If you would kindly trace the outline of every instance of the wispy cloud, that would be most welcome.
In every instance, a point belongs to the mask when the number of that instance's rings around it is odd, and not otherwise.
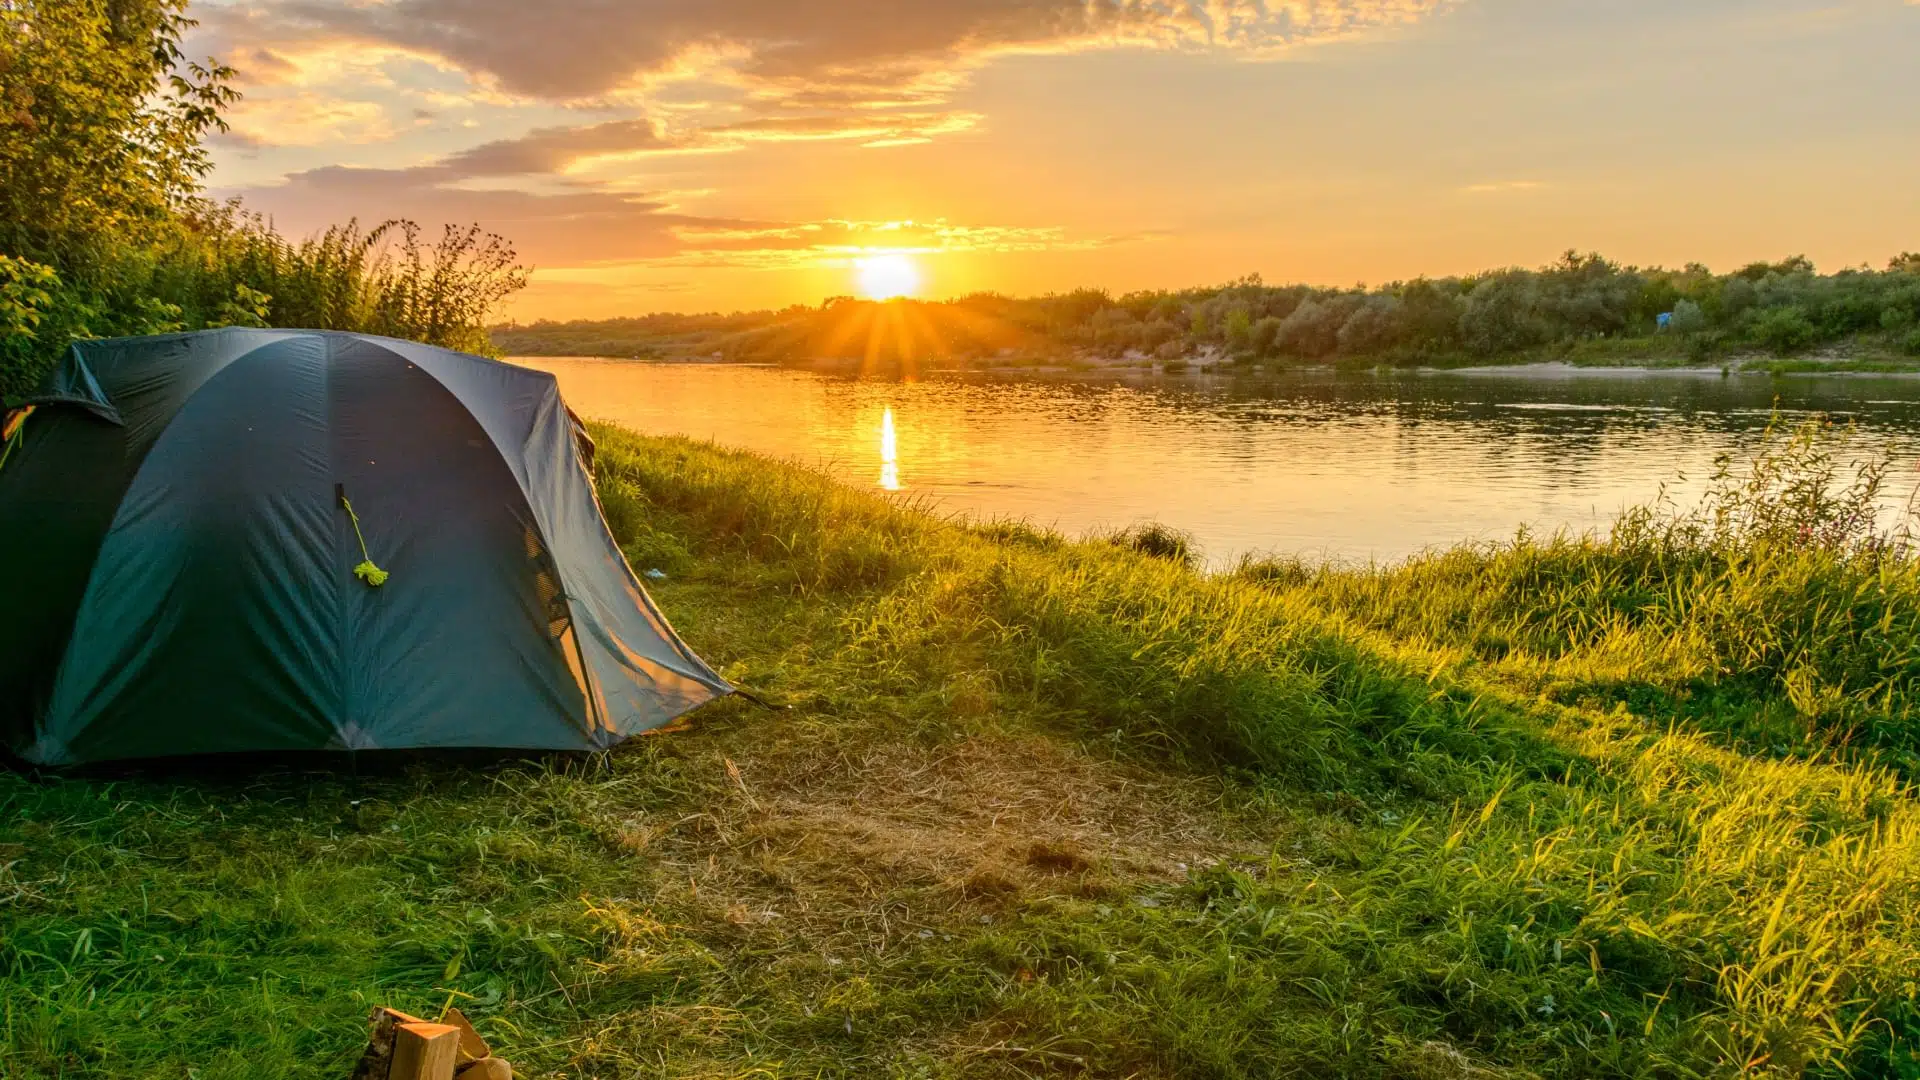
[[[597,0],[396,0],[376,4],[305,0],[270,1],[220,10],[216,20],[226,28],[251,24],[255,38],[268,30],[281,39],[361,40],[433,55],[465,70],[494,79],[511,92],[548,100],[585,100],[650,79],[704,75],[794,93],[938,90],[952,73],[997,53],[1141,47],[1204,50],[1270,51],[1407,24],[1450,6],[1453,0],[943,0],[904,4],[883,0],[647,0],[619,5]]]
[[[664,135],[653,121],[646,119],[625,119],[584,126],[541,128],[516,138],[491,141],[451,155],[434,166],[452,178],[528,175],[563,173],[584,162],[603,157],[625,157],[648,152],[677,149],[682,145]]]
[[[700,129],[696,138],[704,143],[857,140],[870,147],[926,141],[936,136],[966,131],[975,127],[985,118],[976,112],[859,112],[848,115],[767,116],[744,121],[713,125]]]
[[[1479,195],[1524,192],[1545,189],[1548,185],[1541,181],[1526,179],[1506,180],[1476,183],[1461,187],[1459,191],[1464,194]]]
[[[671,230],[687,249],[661,263],[704,268],[729,267],[763,269],[846,266],[856,259],[880,252],[932,256],[984,252],[1000,253],[1039,251],[1084,250],[1117,242],[1111,237],[1072,237],[1060,228],[957,223],[946,221],[858,221],[834,219],[824,221],[756,227],[719,227],[687,222]]]
[[[461,186],[458,182],[485,172],[458,167],[450,161],[404,169],[378,169],[331,166],[292,174],[283,184],[242,191],[247,203],[271,214],[296,230],[354,217],[366,220],[398,215],[429,221],[481,221],[512,234],[525,257],[542,268],[541,278],[591,276],[608,267],[785,269],[841,266],[858,257],[880,251],[925,255],[1086,249],[1124,241],[1119,238],[1074,236],[1057,227],[935,221],[869,221],[834,219],[785,222],[690,214],[678,209],[671,198],[655,193],[622,193],[591,186],[549,193]],[[519,150],[503,149],[479,156],[514,164]]]
[[[297,168],[276,183],[253,183],[237,193],[295,231],[350,217],[478,222],[512,237],[549,285],[582,288],[613,267],[643,268],[647,280],[695,269],[770,270],[836,266],[877,249],[940,257],[973,252],[1072,251],[1126,242],[1042,225],[946,221],[752,221],[686,211],[682,203],[725,204],[724,192],[687,200],[654,189],[702,187],[703,176],[683,163],[651,166],[684,155],[795,152],[776,148],[831,141],[881,150],[984,131],[989,117],[953,102],[981,68],[1007,56],[1134,49],[1261,57],[1415,24],[1462,0],[792,0],[233,0],[198,12],[204,22],[191,48],[231,58],[248,93],[227,145],[244,149],[254,177],[280,162],[381,161],[394,166]]]
[[[244,101],[228,115],[231,141],[254,148],[270,146],[311,146],[331,142],[375,142],[390,139],[407,126],[395,120],[388,109],[374,102],[345,100],[315,91],[303,91],[284,95],[258,96]]]

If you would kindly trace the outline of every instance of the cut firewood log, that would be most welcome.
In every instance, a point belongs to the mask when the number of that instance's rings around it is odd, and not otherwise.
[[[395,1041],[395,1030],[401,1023],[423,1023],[419,1018],[388,1008],[375,1008],[369,1016],[369,1045],[351,1075],[350,1080],[388,1080]]]
[[[452,1080],[460,1041],[460,1029],[451,1025],[426,1023],[402,1023],[395,1026],[391,1067],[386,1080]]]
[[[461,1068],[456,1075],[456,1080],[513,1080],[513,1071],[509,1063],[502,1058],[490,1057],[476,1060]]]
[[[456,1027],[460,1030],[458,1065],[463,1066],[476,1060],[488,1058],[491,1052],[489,1047],[470,1022],[458,1008],[449,1007],[438,1022]]]

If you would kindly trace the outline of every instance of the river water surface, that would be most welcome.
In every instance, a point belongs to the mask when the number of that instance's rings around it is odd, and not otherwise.
[[[1697,494],[1717,454],[1753,447],[1776,408],[1785,419],[1830,413],[1899,455],[1890,486],[1903,500],[1920,481],[1920,378],[1515,370],[1494,373],[1198,375],[1095,382],[1042,378],[933,377],[909,382],[835,377],[764,367],[517,358],[514,362],[554,372],[575,411],[649,433],[688,435],[825,469],[847,482],[898,493],[977,518],[1017,517],[1075,534],[1154,520],[1189,531],[1215,566],[1260,550],[1381,561],[1462,540],[1507,539],[1523,526],[1542,532],[1603,528],[1625,507],[1655,499],[1664,484],[1682,502]]]

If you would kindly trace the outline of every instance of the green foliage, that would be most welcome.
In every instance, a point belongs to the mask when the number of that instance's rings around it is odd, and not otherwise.
[[[1344,356],[1376,355],[1385,352],[1399,344],[1404,335],[1401,312],[1402,304],[1399,298],[1389,294],[1369,298],[1356,308],[1340,329],[1337,336],[1338,351]]]
[[[1699,333],[1709,328],[1709,321],[1702,307],[1691,300],[1681,299],[1673,307],[1670,325],[1671,332],[1688,335]]]
[[[1280,354],[1303,359],[1319,359],[1333,354],[1338,347],[1340,331],[1350,316],[1341,306],[1330,300],[1308,299],[1296,307],[1280,324],[1275,334],[1274,347]]]
[[[1535,278],[1522,272],[1507,272],[1492,276],[1478,283],[1467,296],[1461,319],[1461,331],[1465,346],[1475,354],[1487,357],[1523,351],[1547,343],[1552,338],[1552,328],[1541,309],[1541,300]]]
[[[0,254],[0,334],[10,341],[15,338],[32,336],[59,285],[59,276],[53,269],[30,261]]]
[[[207,320],[205,325],[209,328],[231,326],[254,327],[265,327],[272,298],[269,294],[250,287],[243,283],[236,283],[232,298],[221,303]]]
[[[1833,763],[1832,713],[1845,699],[1903,721],[1914,689],[1920,571],[1883,548],[1819,541],[1776,550],[1769,522],[1830,521],[1814,535],[1842,539],[1859,491],[1808,501],[1826,469],[1818,440],[1794,438],[1728,478],[1702,519],[1727,524],[1700,539],[1747,568],[1692,610],[1720,571],[1690,541],[1665,550],[1647,534],[1450,552],[1398,568],[1351,570],[1268,564],[1216,579],[1110,546],[1034,546],[999,525],[978,535],[902,530],[898,511],[842,500],[817,518],[826,534],[889,553],[888,569],[859,585],[850,662],[909,717],[917,688],[988,680],[1000,716],[1029,715],[1141,753],[1237,771],[1311,821],[1350,821],[1337,855],[1277,846],[1272,861],[1219,868],[1117,921],[1071,905],[1057,916],[1083,927],[1076,955],[1140,956],[1138,965],[1091,970],[1139,992],[1114,997],[1095,980],[1060,982],[1004,1020],[1029,1045],[1096,1022],[1156,1059],[1228,1076],[1263,1075],[1278,1064],[1349,1075],[1392,1075],[1417,1047],[1548,1076],[1793,1074],[1910,1060],[1920,865],[1920,812],[1889,766],[1904,760],[1894,745],[1859,740],[1851,763]],[[620,467],[694,535],[721,537],[703,557],[772,550],[733,525],[769,477],[756,459],[652,442],[629,446]],[[1038,913],[1005,931],[999,947],[1040,971],[1061,930]],[[1631,633],[1661,595],[1701,621]],[[1786,717],[1799,718],[1800,742],[1741,753]],[[1667,582],[1648,570],[1699,564],[1698,575]],[[1771,648],[1764,675],[1739,668]]]
[[[1254,352],[1261,355],[1270,355],[1274,350],[1283,321],[1275,316],[1267,316],[1258,320],[1253,326],[1249,335],[1249,345]]]
[[[1602,340],[1645,343],[1635,355],[1665,362],[1708,362],[1716,353],[1770,349],[1784,354],[1859,338],[1878,351],[1886,331],[1897,335],[1920,320],[1920,276],[1899,259],[1884,273],[1850,270],[1823,277],[1802,257],[1750,266],[1722,276],[1696,264],[1677,270],[1624,267],[1594,254],[1570,253],[1538,270],[1509,269],[1463,278],[1390,283],[1372,290],[1269,286],[1253,276],[1213,288],[1142,292],[1115,297],[1092,290],[1022,299],[983,293],[942,302],[897,300],[881,303],[839,298],[817,309],[799,306],[777,311],[693,314],[495,327],[492,338],[503,351],[520,354],[706,358],[783,363],[838,361],[872,367],[975,366],[1025,361],[1153,356],[1176,361],[1199,349],[1312,363],[1364,361],[1415,363],[1576,358]],[[1672,341],[1656,337],[1658,314],[1674,313]]]
[[[1819,338],[1818,331],[1803,310],[1797,307],[1784,307],[1764,311],[1754,323],[1753,337],[1760,343],[1780,355],[1788,355],[1805,349]]]
[[[11,385],[25,381],[14,374],[29,370],[35,358],[38,330],[60,284],[58,274],[52,268],[26,260],[0,254],[0,396],[4,395]]]
[[[776,718],[722,703],[686,732],[631,744],[593,764],[423,761],[347,783],[331,773],[156,771],[109,777],[0,777],[0,1071],[9,1076],[342,1076],[374,1002],[430,1013],[454,999],[526,1076],[1015,1076],[1698,1077],[1911,1074],[1920,1037],[1920,815],[1898,739],[1837,738],[1842,723],[1912,726],[1920,568],[1853,512],[1868,492],[1833,433],[1782,432],[1752,461],[1730,462],[1701,508],[1651,508],[1608,537],[1467,547],[1388,567],[1343,568],[1280,560],[1217,575],[1109,542],[1077,543],[1014,522],[965,526],[743,453],[600,428],[597,485],[617,537],[633,556],[674,562],[655,595],[693,644],[734,678],[793,705]]]
[[[1238,352],[1248,349],[1252,343],[1252,331],[1253,319],[1248,310],[1240,306],[1229,311],[1225,325],[1225,343],[1230,350]]]
[[[276,234],[260,217],[206,203],[198,186],[209,165],[201,140],[224,125],[220,113],[237,98],[224,65],[186,61],[179,38],[191,25],[181,0],[30,0],[8,6],[0,31],[0,261],[0,395],[29,391],[73,339],[148,334],[232,325],[278,325],[370,331],[475,351],[491,348],[482,326],[497,302],[525,284],[527,274],[504,241],[475,229],[449,229],[437,243],[427,245],[411,222],[392,221],[364,233],[351,223],[297,244]]]
[[[178,45],[182,34],[196,23],[184,15],[186,0],[21,0],[8,5],[0,31],[0,105],[9,119],[0,132],[0,250],[40,258],[65,273],[76,273],[120,243],[148,241],[167,232],[175,215],[190,205],[210,164],[200,141],[208,131],[225,128],[219,112],[238,97],[228,84],[233,72],[221,65],[186,63]]]

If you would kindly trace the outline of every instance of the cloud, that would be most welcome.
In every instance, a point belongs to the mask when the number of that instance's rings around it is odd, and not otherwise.
[[[1210,50],[1248,57],[1414,22],[1459,0],[927,0],[906,5],[890,0],[461,0],[236,0],[207,7],[190,48],[231,57],[247,95],[233,113],[232,147],[253,152],[278,146],[359,146],[392,141],[422,124],[449,130],[532,115],[551,124],[556,104],[630,118],[576,127],[541,127],[527,135],[485,143],[441,161],[449,176],[559,176],[595,160],[669,152],[737,150],[755,144],[850,140],[874,148],[915,144],[980,127],[981,114],[939,107],[983,64],[1006,54],[1134,47]]]
[[[295,236],[355,217],[365,224],[393,217],[412,218],[435,228],[444,223],[478,222],[515,240],[524,261],[560,271],[542,273],[544,279],[591,278],[607,267],[787,269],[808,266],[836,266],[875,250],[930,255],[970,252],[1075,250],[1121,242],[1114,237],[1078,238],[1055,227],[908,221],[827,220],[808,222],[783,222],[686,214],[658,195],[621,193],[591,188],[553,193],[448,186],[459,174],[450,167],[437,164],[405,169],[382,169],[330,166],[292,174],[283,184],[239,191],[248,207],[265,212]]]
[[[458,175],[439,166],[387,169],[330,166],[291,174],[280,184],[236,191],[248,207],[268,214],[285,231],[300,236],[353,217],[366,224],[390,218],[411,218],[436,229],[440,224],[477,222],[514,240],[523,258],[537,265],[568,265],[608,260],[672,256],[685,248],[671,229],[686,220],[658,198],[593,190],[547,193],[448,186]]]
[[[1076,249],[1110,243],[1111,239],[1075,239],[1056,228],[911,221],[852,221],[783,222],[684,214],[658,196],[590,189],[552,194],[447,186],[461,175],[451,167],[435,164],[403,170],[330,166],[292,174],[284,184],[241,191],[248,206],[266,212],[296,234],[352,217],[364,222],[403,216],[433,224],[478,221],[521,242],[522,256],[538,264],[573,266],[643,262],[679,265],[755,267],[830,265],[877,250],[924,254]]]
[[[220,31],[239,41],[363,41],[438,59],[524,97],[557,101],[592,99],[651,80],[702,77],[743,87],[761,97],[797,103],[896,104],[939,100],[972,68],[997,54],[1139,47],[1264,53],[1411,23],[1450,6],[1456,0],[925,0],[904,5],[893,0],[548,0],[388,0],[379,4],[336,0],[270,0],[248,7],[220,10]]]
[[[268,146],[311,146],[334,141],[368,142],[389,139],[401,129],[391,121],[387,110],[376,103],[342,99],[315,92],[300,92],[285,95],[248,97],[226,115],[232,130],[226,134],[230,141],[253,149]]]
[[[1473,195],[1532,191],[1544,189],[1547,185],[1540,181],[1525,179],[1483,182],[1464,186],[1459,189],[1461,193]]]
[[[674,226],[673,233],[685,246],[683,251],[652,264],[704,269],[723,268],[778,269],[845,266],[862,257],[878,253],[937,255],[962,253],[1079,250],[1107,246],[1121,240],[1110,237],[1075,238],[1056,227],[955,224],[942,219],[929,222],[832,220],[764,226],[714,226],[691,220]]]
[[[1076,236],[1046,225],[855,220],[757,221],[687,213],[670,195],[642,190],[642,170],[617,167],[624,160],[829,140],[879,147],[917,143],[980,128],[982,115],[946,106],[977,69],[1001,56],[1131,48],[1169,49],[1254,57],[1411,24],[1461,0],[797,0],[298,0],[234,0],[202,9],[203,26],[188,48],[233,57],[248,93],[227,144],[258,162],[277,146],[391,144],[327,156],[412,164],[387,169],[338,165],[290,173],[281,183],[233,191],[296,235],[351,217],[481,224],[506,236],[557,286],[624,266],[672,276],[688,268],[769,269],[837,265],[872,249],[926,254],[1084,249],[1125,239]],[[431,124],[435,143],[461,128],[502,124],[524,131],[425,160],[408,150],[403,135]],[[584,112],[600,122],[555,124]]]
[[[973,129],[983,118],[979,113],[954,111],[946,112],[861,112],[837,115],[773,116],[700,128],[699,137],[707,143],[805,141],[859,139],[869,146],[885,146],[929,141],[932,137]]]
[[[438,167],[457,177],[506,176],[563,173],[578,163],[598,157],[627,156],[642,152],[672,149],[682,145],[663,136],[658,126],[650,120],[644,118],[618,120],[588,126],[539,128],[519,138],[491,141],[444,158]]]

